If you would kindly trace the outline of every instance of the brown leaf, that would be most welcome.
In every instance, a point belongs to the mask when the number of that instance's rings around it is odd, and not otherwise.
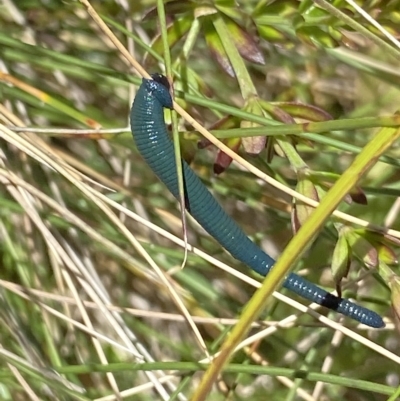
[[[212,56],[225,72],[231,77],[235,77],[235,73],[233,68],[223,46],[218,34],[215,29],[212,23],[208,20],[204,19],[202,24],[204,32],[205,39]]]
[[[265,147],[267,139],[265,136],[256,136],[252,137],[247,137],[242,139],[243,147],[246,153],[253,155],[258,155]],[[250,98],[243,109],[250,113],[260,116],[264,115],[264,113],[258,98]],[[240,123],[241,128],[251,128],[260,126],[259,124],[245,120]]]
[[[245,59],[256,64],[265,65],[265,60],[261,51],[258,45],[251,35],[240,27],[236,22],[229,18],[224,18],[226,25],[232,36],[231,37],[241,56]]]
[[[293,117],[301,118],[310,121],[316,121],[314,122],[331,120],[334,118],[324,110],[318,107],[311,105],[301,103],[297,102],[277,102],[272,104],[277,105],[277,106],[288,113]]]
[[[222,151],[220,149],[217,154],[216,161],[215,161],[213,169],[214,169],[214,173],[218,175],[225,171],[230,165],[232,161],[232,158]],[[240,138],[234,138],[224,141],[224,142],[228,147],[236,152],[237,152],[240,146],[241,142]]]

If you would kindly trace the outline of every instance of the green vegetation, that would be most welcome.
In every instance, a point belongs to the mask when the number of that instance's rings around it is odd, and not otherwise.
[[[400,312],[400,272],[396,262],[400,244],[399,185],[400,69],[400,1],[293,0],[125,1],[4,0],[0,5],[0,394],[2,400],[204,400],[394,400],[400,397],[400,347],[398,331]],[[370,330],[323,308],[306,312],[300,300],[283,290],[269,300],[267,293],[252,299],[259,277],[230,257],[189,218],[183,235],[180,207],[139,156],[133,144],[128,121],[130,105],[140,79],[139,66],[148,72],[167,72],[173,79],[178,115],[166,115],[180,141],[183,156],[244,230],[273,256],[283,255],[278,266],[282,275],[288,268],[383,315],[388,326],[382,330]],[[211,369],[208,358],[221,350],[229,350]],[[228,155],[215,147],[216,138],[240,156]],[[241,338],[245,341],[233,355],[228,347]],[[187,111],[199,124],[192,125],[181,116]],[[312,212],[320,199],[326,199],[318,214]],[[214,137],[203,138],[202,126],[208,128]],[[190,245],[185,263],[184,235]]]

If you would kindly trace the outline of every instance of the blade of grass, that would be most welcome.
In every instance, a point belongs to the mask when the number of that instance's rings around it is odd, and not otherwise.
[[[377,29],[390,41],[398,48],[400,49],[400,44],[398,40],[392,35],[380,24],[365,11],[356,3],[352,0],[346,0],[346,2],[352,6],[358,13],[370,23]]]
[[[188,246],[187,229],[184,186],[179,136],[178,127],[178,122],[176,113],[172,111],[171,113],[172,121],[174,146],[179,190],[179,199],[182,223],[183,227],[184,251],[184,257],[181,267],[182,269],[185,265],[187,260]],[[164,55],[167,77],[172,84],[172,66],[168,43],[166,19],[164,7],[164,2],[161,0],[157,0],[157,9],[161,30],[161,34],[164,50]],[[208,357],[208,352],[207,347],[197,327],[186,308],[182,302],[177,303],[188,322],[192,330],[199,345]]]
[[[325,0],[314,0],[314,3],[348,25],[356,31],[359,32],[372,41],[380,48],[384,49],[396,60],[398,60],[400,56],[400,50],[396,49],[391,46],[385,41],[379,37],[357,22],[352,18]]]
[[[217,14],[217,16],[213,19],[213,23],[223,45],[225,52],[226,52],[234,70],[238,81],[243,98],[246,100],[253,96],[257,96],[257,92],[246,66],[235,45],[231,39],[231,35],[221,15]]]
[[[187,258],[187,226],[185,210],[185,200],[183,176],[181,157],[180,142],[178,128],[178,122],[176,113],[171,110],[172,128],[175,156],[175,160],[177,172],[179,193],[179,200],[182,224],[183,228],[183,237],[185,244],[185,248],[184,257],[181,268],[185,266]],[[171,85],[171,90],[173,94],[173,82],[172,65],[168,42],[168,38],[166,18],[163,0],[157,0],[157,8],[160,25],[162,42],[163,44],[165,65],[167,77]]]
[[[283,135],[299,135],[307,133],[321,133],[338,130],[349,130],[380,127],[400,127],[400,115],[394,114],[393,116],[371,117],[336,120],[332,120],[321,122],[311,122],[291,124],[281,124],[264,119],[262,127],[248,128],[238,128],[226,130],[218,130],[212,131],[218,138],[247,137],[258,135],[276,136]],[[253,115],[251,118],[258,121],[261,117]],[[267,123],[271,125],[264,125]]]
[[[49,105],[57,110],[58,110],[90,127],[95,128],[100,128],[101,126],[98,122],[84,115],[73,108],[68,106],[62,102],[50,96],[44,92],[8,74],[0,72],[0,80],[9,83],[40,100],[42,102]]]
[[[283,376],[295,379],[301,379],[313,382],[321,381],[325,383],[363,390],[388,395],[394,395],[394,390],[392,387],[363,380],[358,380],[342,376],[331,374],[284,368],[273,366],[265,366],[233,363],[226,366],[225,371],[231,373],[242,373],[258,375],[268,375],[274,377],[279,376]],[[78,374],[87,374],[91,372],[101,372],[112,371],[114,373],[127,370],[131,371],[150,370],[177,370],[179,373],[196,372],[200,370],[205,370],[210,366],[207,364],[202,364],[194,362],[157,362],[155,363],[145,363],[134,365],[130,363],[112,363],[107,366],[98,364],[76,365],[57,367],[55,369],[58,373],[63,374],[71,373]]]

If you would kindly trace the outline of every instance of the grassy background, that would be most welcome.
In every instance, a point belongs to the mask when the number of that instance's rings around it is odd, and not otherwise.
[[[183,260],[181,220],[176,202],[139,157],[127,128],[130,105],[140,78],[79,2],[6,0],[0,6],[0,134],[0,304],[0,389],[1,399],[128,400],[189,399],[199,384],[207,353],[216,353],[254,291],[256,275],[234,260],[189,219],[188,241],[199,250],[189,253],[185,269],[178,270]],[[231,148],[285,187],[311,198],[323,193],[382,127],[399,127],[400,71],[400,48],[344,1],[318,2],[325,10],[308,1],[166,2],[165,11],[169,28],[162,38],[155,1],[91,1],[96,10],[139,63],[149,72],[164,71],[162,40],[168,41],[177,102]],[[249,340],[234,356],[207,400],[257,400],[394,400],[399,395],[400,345],[391,304],[400,309],[393,284],[398,248],[399,147],[396,143],[362,180],[351,204],[342,202],[339,209],[347,215],[330,219],[303,258],[293,268],[313,282],[333,290],[351,261],[351,268],[342,293],[388,318],[385,330],[369,330],[332,312],[319,311],[339,324],[330,327],[301,312],[293,294],[281,291],[251,330]],[[232,216],[256,242],[277,258],[293,234],[292,196],[260,180],[237,163],[232,164],[180,118],[183,155]],[[399,37],[400,2],[361,2],[369,15],[394,37]],[[392,229],[393,237],[369,232],[361,226],[371,223]],[[297,202],[296,219],[300,225],[311,211]],[[342,251],[340,262],[332,258],[335,248]],[[192,325],[183,319],[183,306],[191,319]],[[352,225],[352,216],[362,220],[360,225]],[[182,300],[179,308],[171,292]]]

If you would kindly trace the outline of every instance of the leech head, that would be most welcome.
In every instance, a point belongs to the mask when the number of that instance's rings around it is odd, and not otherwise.
[[[143,79],[143,81],[146,86],[147,91],[159,101],[163,107],[173,109],[173,103],[171,95],[169,91],[170,89],[170,85],[167,78],[161,74],[156,73],[151,75],[152,79]]]
[[[155,74],[151,74],[152,79],[157,82],[165,86],[168,91],[170,90],[170,85],[168,79],[163,75],[159,73],[153,73]]]

